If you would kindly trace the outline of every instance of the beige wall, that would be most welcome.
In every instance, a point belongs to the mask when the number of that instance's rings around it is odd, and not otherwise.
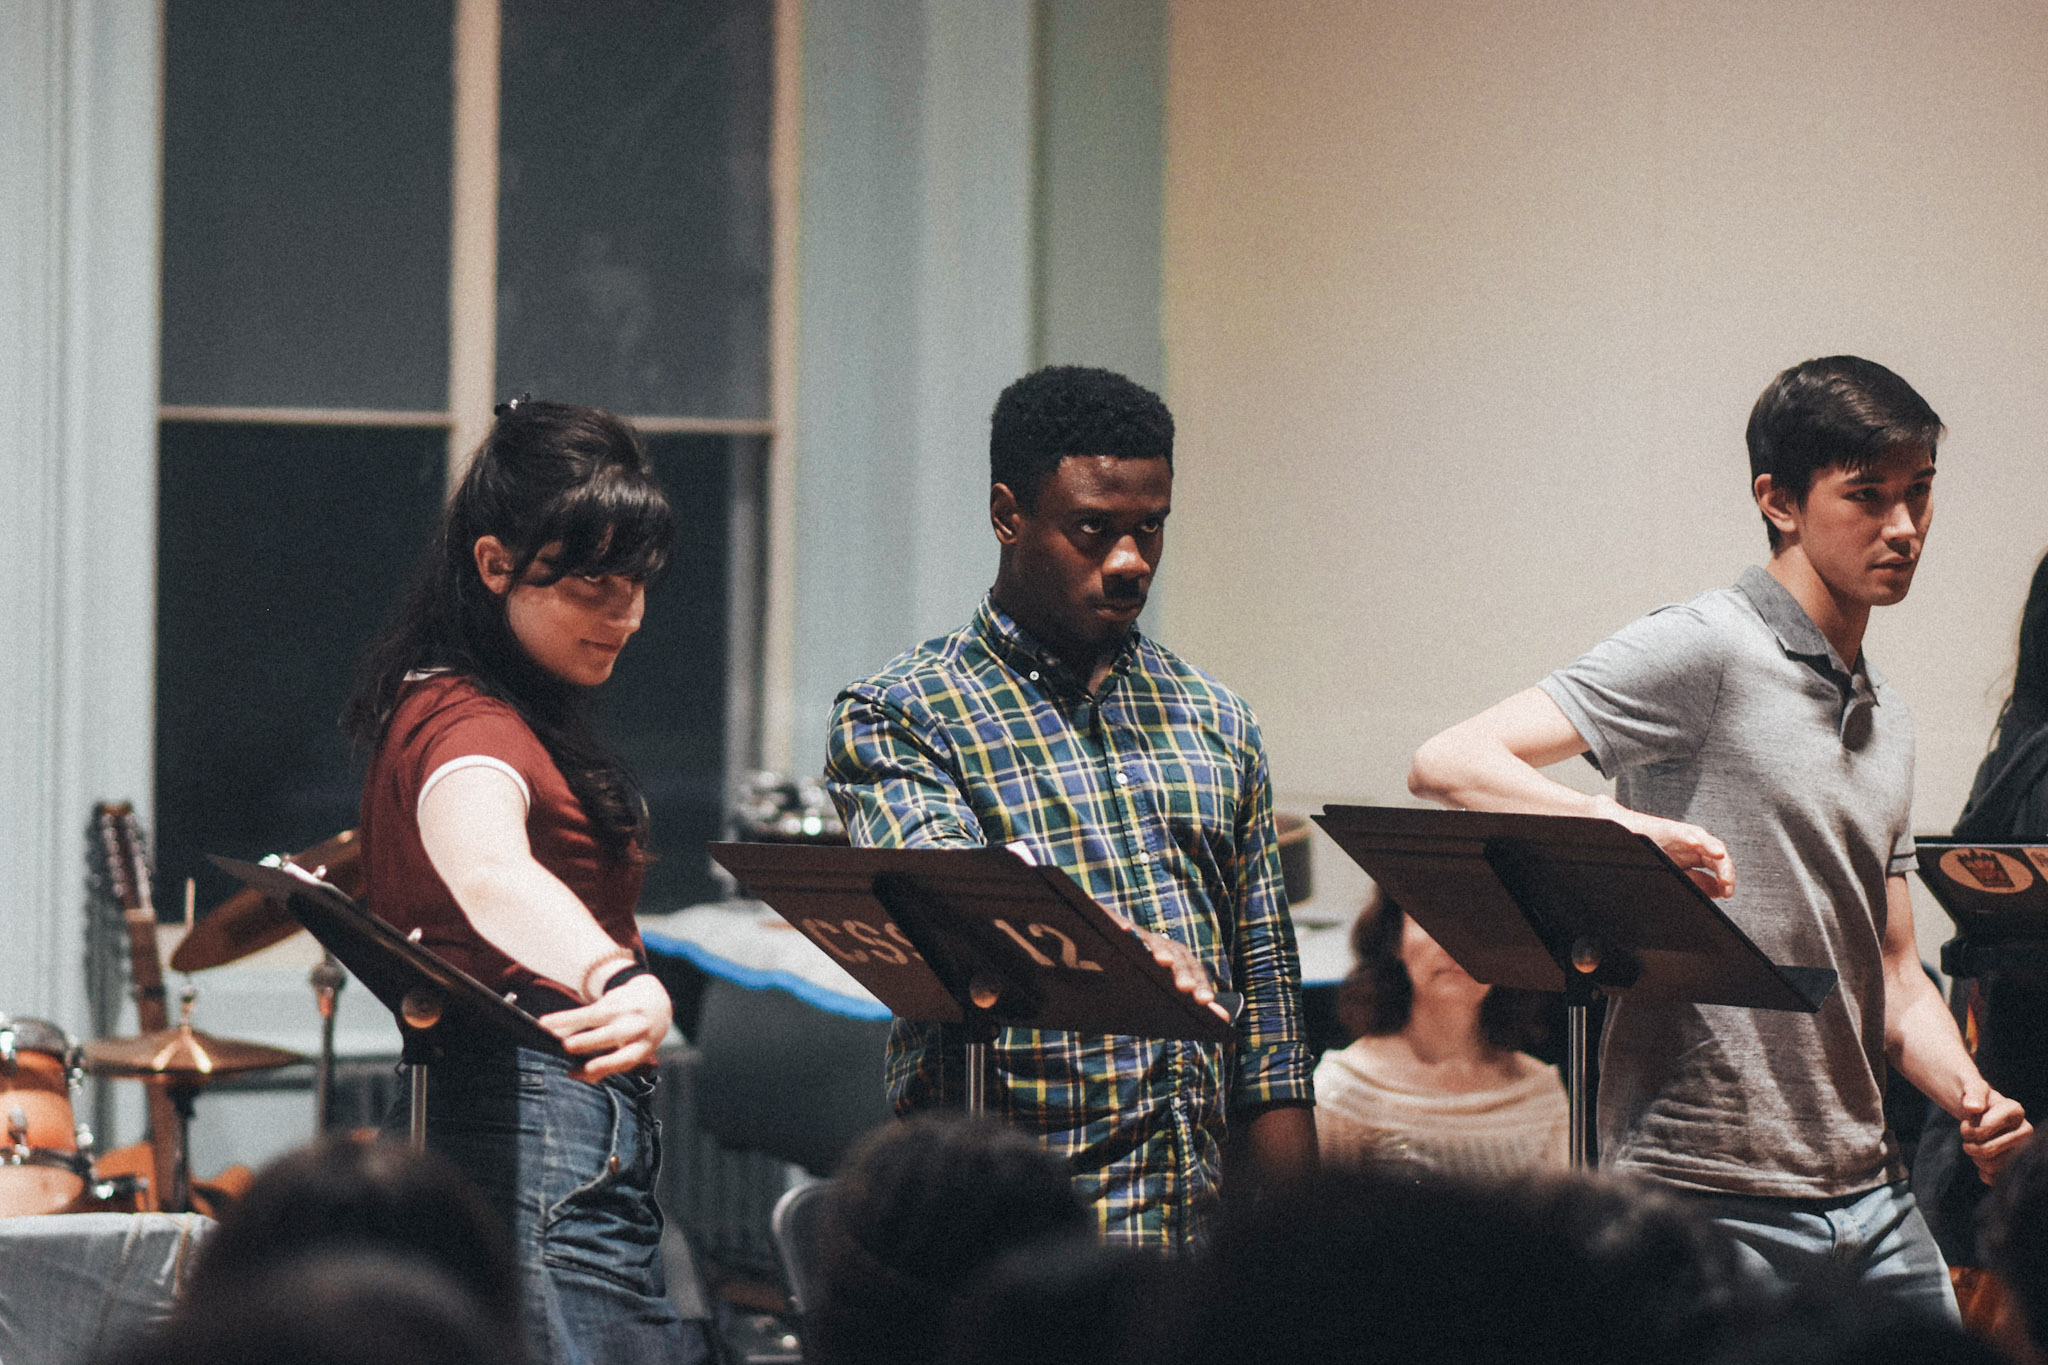
[[[1535,3],[1176,0],[1171,10],[1165,318],[1168,396],[1180,422],[1180,468],[1161,636],[1249,696],[1263,718],[1283,800],[1405,801],[1405,759],[1421,738],[1537,678],[1649,606],[1727,582],[1765,550],[1748,497],[1742,428],[1754,396],[1778,368],[1842,350],[1881,359],[1915,384],[1948,422],[1934,536],[1911,600],[1875,621],[1868,650],[1913,705],[1920,735],[1917,828],[1945,829],[1959,809],[2003,690],[2028,572],[2048,541],[2042,458],[2048,422],[2048,8],[2033,0],[1796,5],[1659,0]],[[1317,872],[1336,874],[1342,856],[1324,844]],[[1923,919],[1923,947],[1945,936]]]

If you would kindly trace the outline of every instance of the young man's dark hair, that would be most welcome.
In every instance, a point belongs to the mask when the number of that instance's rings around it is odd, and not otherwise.
[[[1802,504],[1817,473],[1836,466],[1853,473],[1864,473],[1891,450],[1924,446],[1932,458],[1944,424],[1923,398],[1904,380],[1884,366],[1852,355],[1811,359],[1780,373],[1766,388],[1751,411],[1746,433],[1752,480],[1768,473],[1775,487]],[[1780,549],[1781,533],[1765,518],[1772,551]]]
[[[1160,396],[1125,377],[1103,369],[1078,366],[1050,366],[1015,381],[1000,394],[992,414],[990,445],[991,483],[1007,485],[1027,512],[1034,510],[1040,482],[1067,456],[1109,456],[1134,459],[1165,458],[1171,468],[1174,422]]]

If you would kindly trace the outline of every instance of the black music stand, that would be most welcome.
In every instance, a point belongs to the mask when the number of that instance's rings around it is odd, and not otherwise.
[[[1943,972],[1953,978],[1979,977],[1996,970],[2048,970],[2048,847],[2027,844],[1970,842],[1937,837],[1915,839],[1919,852],[1918,876],[1956,926],[1957,935],[1942,946],[1940,959]]]
[[[1563,994],[1567,1005],[1571,1165],[1584,1167],[1589,1146],[1587,1009],[1602,994],[1815,1013],[1837,982],[1833,969],[1774,964],[1654,842],[1610,821],[1590,818],[1331,805],[1314,820],[1467,971],[1482,983]]]
[[[1020,1027],[1226,1043],[1234,1034],[1230,1023],[1176,988],[1172,971],[1153,960],[1150,950],[1057,867],[1037,865],[1003,848],[879,849],[752,843],[712,843],[708,850],[750,893],[767,903],[903,1019],[966,1025],[966,1109],[977,1114],[986,1108],[986,1050],[1000,1027]],[[1218,1002],[1233,1016],[1242,1003],[1237,993],[1218,991]]]
[[[411,1071],[410,1143],[415,1150],[425,1150],[428,1075],[431,1064],[442,1059],[451,1046],[511,1043],[566,1057],[560,1041],[530,1015],[371,914],[337,888],[292,863],[271,867],[210,855],[213,864],[286,905],[294,917],[392,1012],[404,1039],[401,1060]]]

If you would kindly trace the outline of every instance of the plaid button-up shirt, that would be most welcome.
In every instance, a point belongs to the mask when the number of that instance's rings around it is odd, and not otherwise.
[[[1039,860],[1060,866],[1102,905],[1192,947],[1217,986],[1245,993],[1233,1046],[1006,1028],[991,1049],[990,1107],[1070,1160],[1078,1187],[1111,1239],[1157,1246],[1184,1246],[1195,1236],[1216,1193],[1226,1112],[1312,1099],[1309,1055],[1301,1036],[1298,957],[1282,891],[1267,764],[1255,718],[1239,697],[1134,630],[1096,695],[989,600],[966,628],[918,647],[838,696],[826,776],[854,844],[881,848],[1029,844]],[[888,1086],[898,1112],[959,1100],[962,1041],[958,1029],[896,1020],[888,1047]]]

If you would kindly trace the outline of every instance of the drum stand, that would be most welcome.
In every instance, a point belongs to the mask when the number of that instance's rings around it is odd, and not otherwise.
[[[200,1086],[180,1079],[173,1079],[163,1083],[178,1118],[178,1142],[173,1168],[172,1188],[168,1199],[162,1202],[163,1210],[173,1212],[192,1212],[192,1186],[190,1160],[190,1130]]]

